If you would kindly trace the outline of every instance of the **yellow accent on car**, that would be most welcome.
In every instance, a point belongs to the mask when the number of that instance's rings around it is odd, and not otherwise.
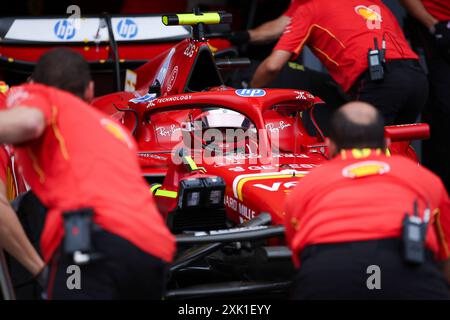
[[[177,198],[178,194],[176,191],[174,191],[164,190],[158,189],[155,194],[155,196],[162,197],[173,198],[173,199]]]
[[[150,191],[153,195],[154,194],[156,190],[162,186],[161,184],[154,184],[150,187]]]
[[[196,164],[192,158],[191,156],[185,156],[183,157],[185,161],[186,161],[189,166],[189,167],[192,171],[199,170],[198,166]]]
[[[294,177],[293,174],[289,173],[290,174],[278,174],[263,176],[259,176],[249,177],[241,179],[238,183],[237,188],[238,199],[243,202],[243,195],[242,191],[244,184],[250,181],[266,180],[271,179],[290,179]],[[301,177],[306,176],[303,174],[296,174],[295,177]]]
[[[200,14],[188,13],[179,14],[167,15],[162,16],[162,20],[163,24],[167,26],[172,25],[195,25],[200,23],[207,24],[214,24],[227,23],[226,19],[224,19],[224,15],[217,12],[212,12],[208,13],[204,13]]]
[[[9,89],[9,87],[4,81],[0,81],[0,93],[1,93],[5,94]]]
[[[212,53],[215,53],[219,50],[217,49],[219,48],[215,47],[208,42],[208,46]]]

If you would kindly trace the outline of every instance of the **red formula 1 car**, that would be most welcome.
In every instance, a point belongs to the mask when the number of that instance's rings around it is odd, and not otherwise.
[[[135,71],[135,92],[119,92],[96,99],[94,105],[128,127],[138,142],[141,167],[162,213],[171,229],[177,236],[179,254],[171,269],[171,280],[167,298],[208,297],[254,293],[285,293],[292,273],[290,252],[283,242],[283,214],[285,198],[300,179],[310,171],[328,160],[328,151],[322,131],[315,123],[311,110],[322,107],[321,100],[305,91],[280,89],[236,89],[225,87],[219,69],[246,64],[243,60],[215,60],[203,31],[206,24],[223,23],[229,19],[228,15],[220,13],[163,16],[165,25],[192,25],[193,37],[185,40],[162,53]],[[389,151],[394,154],[402,154],[417,161],[415,153],[408,143],[412,140],[427,138],[429,130],[426,124],[386,127],[386,135],[390,140]],[[305,126],[305,121],[311,121],[315,130],[309,133]]]
[[[284,200],[302,176],[328,160],[328,152],[321,129],[315,124],[312,109],[324,107],[320,99],[303,90],[271,89],[233,89],[224,85],[223,77],[227,70],[247,65],[247,59],[220,59],[212,53],[218,48],[205,37],[206,25],[230,22],[230,16],[224,13],[197,13],[165,16],[162,21],[167,25],[177,25],[185,31],[185,26],[192,26],[192,37],[171,46],[164,47],[148,62],[128,74],[126,80],[129,91],[116,92],[97,98],[93,105],[128,127],[138,143],[140,164],[158,205],[170,228],[177,235],[178,253],[175,263],[171,266],[168,299],[233,296],[243,297],[259,295],[272,297],[286,294],[293,271],[290,252],[283,242],[284,230],[282,226]],[[418,160],[408,141],[428,137],[428,126],[423,124],[386,127],[386,135],[391,141],[389,147],[390,153],[401,154]],[[21,47],[11,38],[26,36],[16,33],[12,22],[7,29],[8,41],[2,43],[0,49],[4,57],[9,51],[16,59],[0,58],[0,63],[22,65],[26,59],[33,63],[37,56],[26,57]],[[62,22],[56,22],[54,29],[69,38],[70,31],[61,32]],[[315,131],[310,132],[305,128],[309,121]],[[148,56],[139,49],[136,55]],[[112,23],[119,26],[120,20]]]

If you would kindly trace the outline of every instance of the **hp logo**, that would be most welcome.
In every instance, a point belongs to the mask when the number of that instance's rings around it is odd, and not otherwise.
[[[137,34],[138,30],[137,24],[131,19],[127,18],[126,19],[122,19],[118,24],[117,29],[118,34],[123,38],[130,39],[134,38]]]
[[[70,21],[66,20],[58,20],[54,27],[54,33],[59,39],[64,40],[68,40],[72,39],[75,35],[76,31],[75,27]]]
[[[236,90],[235,92],[238,96],[245,97],[262,97],[266,95],[266,91],[262,89],[238,89],[240,90]]]

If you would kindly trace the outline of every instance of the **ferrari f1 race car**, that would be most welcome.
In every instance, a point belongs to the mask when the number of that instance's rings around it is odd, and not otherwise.
[[[192,35],[176,44],[163,48],[149,61],[134,70],[128,70],[125,79],[126,91],[118,91],[99,97],[93,101],[93,105],[127,127],[137,141],[139,151],[138,155],[142,171],[156,202],[170,229],[177,236],[178,254],[170,269],[170,279],[166,299],[233,297],[284,297],[287,293],[293,271],[290,251],[284,241],[283,215],[285,199],[303,176],[329,159],[324,133],[315,120],[313,110],[327,107],[321,99],[302,89],[279,89],[233,88],[225,85],[224,77],[228,71],[248,65],[248,60],[225,54],[218,57],[216,45],[207,39],[206,28],[212,25],[229,23],[232,15],[222,12],[197,13],[162,16],[158,28],[192,29]],[[418,161],[409,141],[428,138],[429,128],[425,123],[385,127],[386,136],[389,140],[389,153],[401,154]],[[356,170],[353,174],[362,174]]]
[[[220,69],[245,65],[244,59],[216,60],[204,32],[205,25],[230,22],[231,16],[220,12],[168,15],[161,18],[166,26],[192,25],[192,37],[168,49],[133,72],[128,80],[136,89],[132,92],[118,92],[98,98],[93,104],[130,129],[138,144],[140,164],[160,210],[172,232],[177,235],[178,255],[170,271],[170,284],[167,299],[231,296],[243,296],[247,294],[282,295],[286,293],[292,273],[291,253],[282,240],[284,231],[282,226],[284,200],[302,177],[328,159],[328,151],[321,128],[315,122],[313,110],[323,105],[321,99],[303,90],[232,88],[225,86]],[[417,161],[415,153],[409,144],[410,140],[426,138],[429,130],[426,124],[385,127],[386,137],[390,139],[389,151],[393,154],[403,154]],[[308,132],[305,121],[312,122],[313,132]]]

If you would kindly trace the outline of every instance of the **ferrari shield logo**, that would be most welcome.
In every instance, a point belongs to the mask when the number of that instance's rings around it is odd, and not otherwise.
[[[355,7],[355,12],[367,21],[376,22],[374,21],[382,22],[382,18],[381,14],[377,8],[376,6],[370,6],[368,7],[363,5],[359,5]]]
[[[378,161],[365,161],[363,162],[359,162],[355,164],[350,165],[344,168],[342,171],[343,176],[349,178],[357,178],[369,176],[374,175],[381,175],[386,173],[390,171],[390,167],[387,163]]]

